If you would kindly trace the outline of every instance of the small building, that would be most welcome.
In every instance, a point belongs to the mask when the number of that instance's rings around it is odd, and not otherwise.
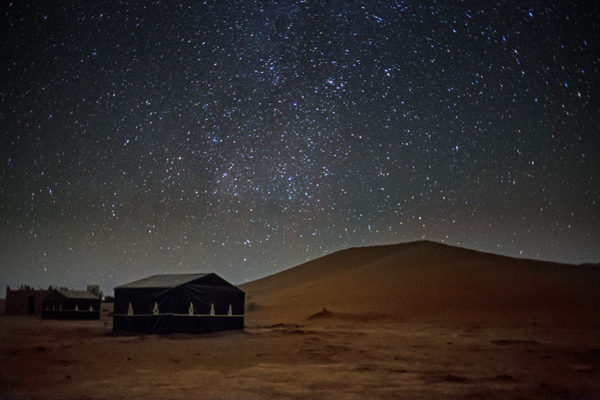
[[[41,314],[42,318],[53,319],[99,319],[101,302],[100,294],[89,291],[80,291],[70,290],[63,288],[59,288],[51,291],[45,298],[43,302],[43,309]]]
[[[202,333],[226,330],[241,330],[244,326],[244,292],[213,273],[200,273],[196,274],[174,274],[156,275],[120,286],[115,288],[113,327],[114,332],[138,332],[156,334],[183,333]]]
[[[15,290],[11,290],[10,287],[7,287],[4,311],[5,315],[41,315],[43,299],[52,291],[50,290],[39,290],[33,289],[27,286],[25,286]]]

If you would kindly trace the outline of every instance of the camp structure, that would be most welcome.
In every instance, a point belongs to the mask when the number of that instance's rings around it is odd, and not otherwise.
[[[186,333],[202,333],[218,331],[244,329],[244,292],[213,273],[200,273],[196,274],[171,274],[155,275],[136,281],[115,288],[113,332],[137,332],[155,334]]]
[[[47,319],[100,319],[100,314],[101,297],[98,292],[89,290],[83,291],[70,290],[63,288],[59,288],[51,291],[45,298],[43,302],[43,308],[41,314],[42,318]]]
[[[35,315],[40,316],[42,311],[42,306],[43,300],[52,290],[41,290],[33,289],[28,286],[22,286],[20,289],[12,290],[7,286],[6,293],[5,308],[4,313],[7,315]]]

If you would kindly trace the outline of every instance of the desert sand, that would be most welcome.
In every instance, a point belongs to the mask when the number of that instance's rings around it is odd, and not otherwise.
[[[427,242],[344,250],[242,286],[246,293],[246,330],[203,335],[133,336],[113,336],[111,328],[110,305],[104,304],[101,321],[51,321],[28,317],[0,317],[0,399],[322,399],[415,399],[554,399],[575,398],[600,399],[600,269],[598,265],[575,266],[509,258]]]

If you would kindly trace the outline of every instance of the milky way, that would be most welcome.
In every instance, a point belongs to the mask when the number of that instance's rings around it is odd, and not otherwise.
[[[154,273],[215,272],[237,283],[263,276],[343,248],[427,239],[513,256],[579,263],[600,260],[600,130],[599,73],[600,6],[587,2],[482,2],[410,1],[300,1],[128,2],[15,2],[2,4],[1,66],[0,284],[79,287],[98,282],[107,293],[116,285]]]

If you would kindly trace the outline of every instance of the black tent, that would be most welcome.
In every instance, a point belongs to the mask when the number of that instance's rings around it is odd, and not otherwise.
[[[100,295],[87,291],[76,291],[61,288],[52,290],[44,299],[42,303],[42,318],[63,319],[100,319],[100,303],[101,305]]]
[[[176,274],[156,275],[120,286],[115,288],[113,327],[114,332],[139,332],[159,334],[165,334],[177,332],[186,333],[201,333],[227,330],[244,329],[244,292],[229,283],[213,273],[203,274]]]

